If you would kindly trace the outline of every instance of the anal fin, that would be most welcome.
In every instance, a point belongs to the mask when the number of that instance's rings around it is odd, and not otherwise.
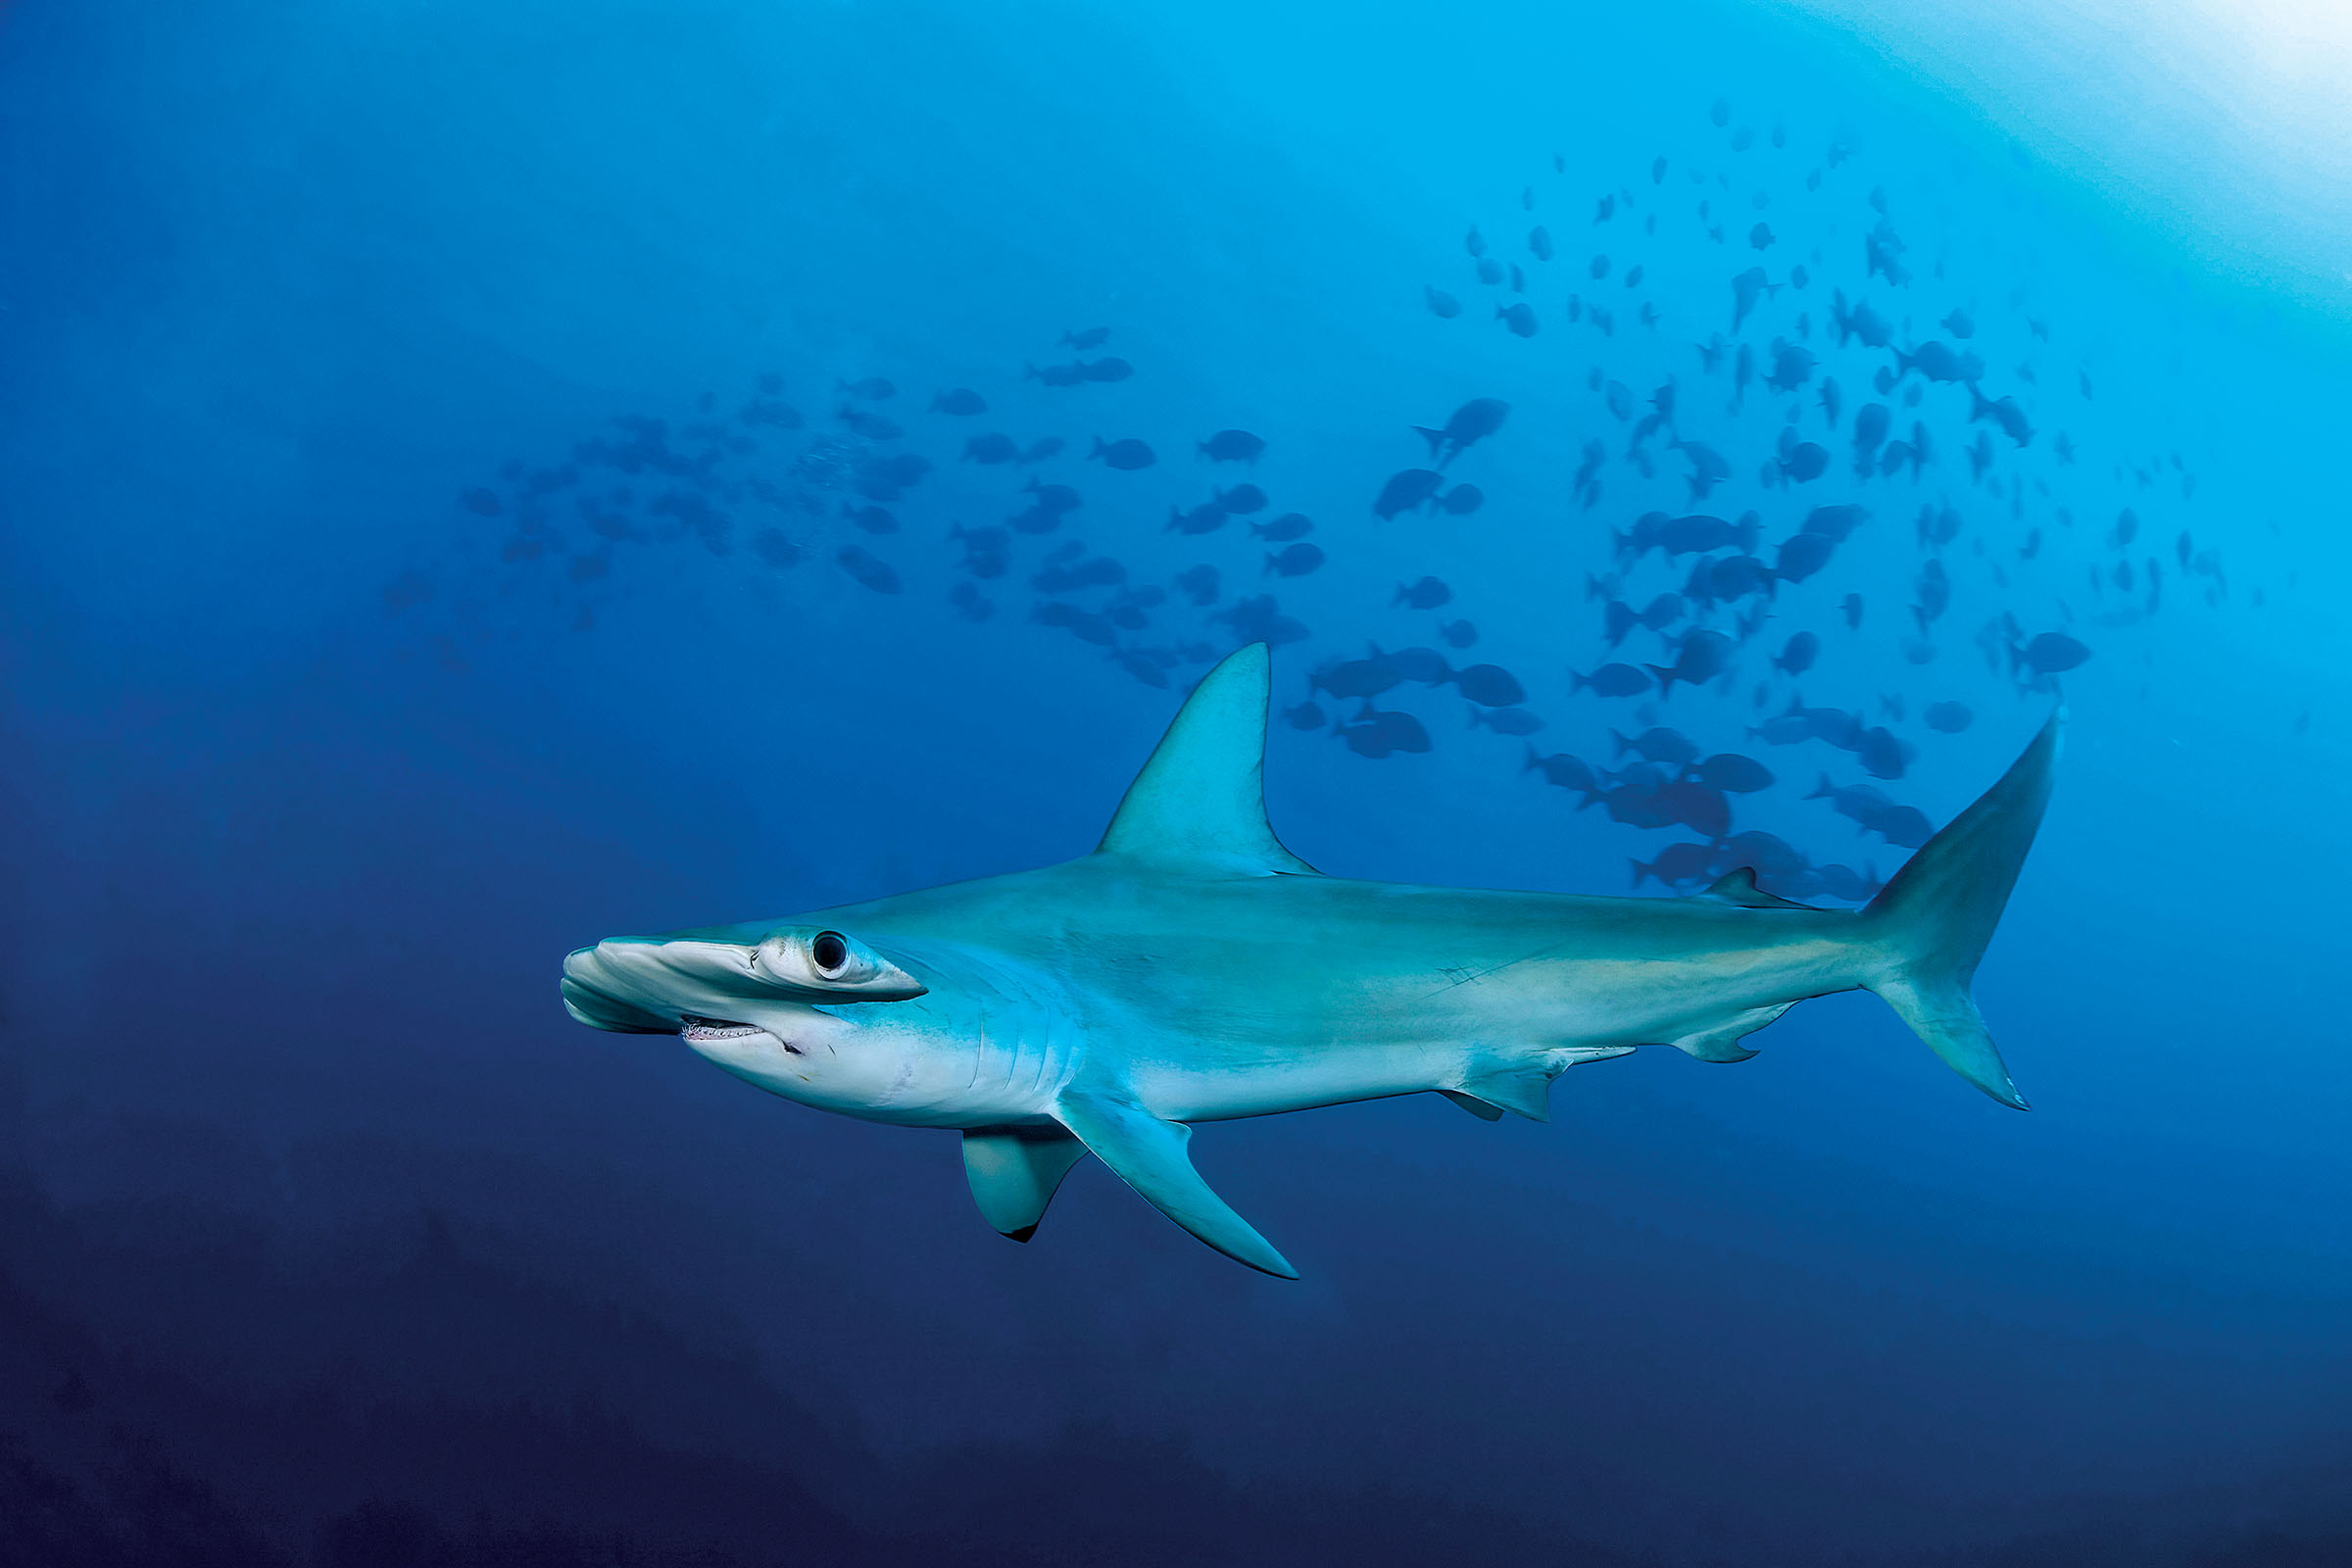
[[[1019,1242],[1028,1242],[1062,1180],[1087,1151],[1083,1143],[1058,1127],[1002,1127],[966,1130],[963,1135],[962,1150],[968,1185],[985,1220],[998,1232]]]
[[[1158,1117],[1123,1096],[1096,1091],[1064,1090],[1054,1111],[1065,1127],[1144,1199],[1200,1241],[1242,1263],[1280,1278],[1298,1279],[1298,1271],[1253,1228],[1218,1197],[1194,1168],[1188,1152],[1191,1127]]]

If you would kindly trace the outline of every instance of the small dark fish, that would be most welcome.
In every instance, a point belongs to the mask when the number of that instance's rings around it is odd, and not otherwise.
[[[1127,380],[1133,373],[1133,367],[1123,359],[1113,356],[1091,362],[1081,362],[1080,368],[1083,378],[1091,382],[1109,383]]]
[[[1478,228],[1473,224],[1465,238],[1465,249],[1472,258],[1483,258],[1487,253],[1487,244]]]
[[[1478,641],[1478,631],[1474,624],[1465,619],[1440,623],[1439,632],[1442,640],[1458,651],[1468,649]]]
[[[1408,607],[1417,610],[1435,610],[1450,601],[1452,593],[1448,585],[1434,576],[1425,576],[1416,582],[1397,586],[1392,608]]]
[[[1610,733],[1619,760],[1631,752],[1645,760],[1665,766],[1678,768],[1696,760],[1697,747],[1678,731],[1663,727],[1653,727],[1631,739],[1611,729]]]
[[[1504,276],[1502,266],[1496,259],[1490,257],[1478,261],[1475,269],[1478,279],[1482,284],[1491,285],[1500,284]]]
[[[1310,543],[1301,542],[1289,545],[1279,553],[1269,553],[1265,559],[1264,574],[1276,574],[1288,577],[1301,576],[1316,570],[1325,561],[1324,553],[1316,546]]]
[[[1000,433],[988,433],[968,438],[965,442],[962,457],[964,461],[993,466],[1011,463],[1019,457],[1019,448],[1009,437]]]
[[[1650,677],[1640,668],[1627,663],[1611,662],[1600,666],[1589,675],[1571,670],[1572,693],[1590,688],[1602,698],[1622,698],[1647,691],[1652,685]]]
[[[1152,450],[1140,439],[1128,438],[1106,443],[1099,436],[1095,439],[1088,458],[1102,461],[1114,470],[1133,471],[1152,466],[1156,460]]]
[[[1426,729],[1418,718],[1408,713],[1392,710],[1384,711],[1367,708],[1357,715],[1353,728],[1376,727],[1391,751],[1416,755],[1429,753],[1432,748]]]
[[[1444,483],[1444,475],[1435,469],[1409,468],[1391,475],[1371,507],[1375,514],[1385,519],[1392,519],[1401,513],[1421,507],[1432,499]]]
[[[1776,294],[1780,285],[1769,282],[1763,268],[1750,268],[1734,277],[1731,284],[1734,294],[1734,309],[1731,330],[1736,336],[1745,319],[1755,307],[1760,298]]]
[[[1830,427],[1835,429],[1838,421],[1841,404],[1841,392],[1835,378],[1825,377],[1819,390],[1818,400]]]
[[[1588,270],[1590,277],[1596,281],[1605,279],[1610,271],[1611,264],[1606,254],[1596,254],[1591,260]]]
[[[1171,506],[1165,531],[1191,535],[1200,535],[1223,528],[1230,515],[1224,507],[1213,499],[1185,511]]]
[[[1711,789],[1729,794],[1749,794],[1769,788],[1776,781],[1773,773],[1761,763],[1740,754],[1722,753],[1709,757],[1699,763],[1696,770],[1699,781]]]
[[[1320,705],[1311,699],[1282,710],[1282,718],[1294,728],[1305,731],[1313,731],[1323,728],[1327,721],[1327,716]]]
[[[1671,844],[1658,853],[1653,861],[1645,864],[1638,859],[1632,859],[1633,887],[1638,890],[1645,879],[1653,878],[1665,886],[1678,889],[1708,878],[1713,870],[1713,861],[1716,852],[1712,845],[1686,843]]]
[[[1530,252],[1541,262],[1547,263],[1553,259],[1555,252],[1551,237],[1544,226],[1539,225],[1529,231],[1528,241]]]
[[[887,379],[879,377],[869,377],[854,381],[836,381],[836,390],[843,395],[867,401],[883,401],[894,397],[896,392],[895,385]]]
[[[855,545],[841,547],[836,557],[837,563],[856,580],[868,589],[877,593],[894,594],[900,592],[902,587],[900,577],[893,567],[862,548]]]
[[[995,604],[981,593],[976,584],[967,578],[958,581],[949,594],[950,602],[965,619],[975,622],[985,621],[993,616]]]
[[[2030,444],[2034,433],[2031,423],[2013,397],[2005,396],[1995,401],[1987,401],[1972,383],[1970,388],[1972,399],[1971,421],[1990,419],[2020,448]]]
[[[1858,629],[1862,621],[1864,612],[1864,602],[1860,593],[1848,593],[1839,603],[1838,608],[1849,629],[1853,630]]]
[[[1452,682],[1465,699],[1483,708],[1502,708],[1513,707],[1523,702],[1526,694],[1520,682],[1506,670],[1497,665],[1481,663],[1452,671]]]
[[[1598,793],[1599,781],[1591,767],[1573,755],[1564,753],[1548,757],[1540,756],[1531,745],[1527,750],[1522,772],[1537,771],[1543,773],[1548,785],[1577,790],[1591,795]]]
[[[1253,484],[1245,483],[1214,493],[1215,502],[1228,514],[1234,515],[1251,515],[1267,507],[1268,499],[1263,490]]]
[[[1767,222],[1759,221],[1750,228],[1748,240],[1752,248],[1758,251],[1766,250],[1776,242],[1776,236]]]
[[[1111,329],[1105,325],[1071,331],[1066,329],[1059,339],[1059,346],[1067,347],[1078,352],[1084,352],[1100,347],[1107,340]]]
[[[878,506],[851,507],[845,503],[841,509],[841,514],[862,530],[872,534],[881,535],[897,533],[901,525],[893,514]]]
[[[1253,464],[1266,448],[1263,439],[1248,431],[1237,429],[1224,429],[1198,443],[1199,454],[1212,462],[1237,462]]]
[[[1854,530],[1869,518],[1869,510],[1856,504],[1841,504],[1811,509],[1800,527],[1803,533],[1823,536],[1837,543],[1843,543]]]
[[[1857,337],[1868,349],[1884,349],[1890,343],[1892,326],[1865,301],[1849,306],[1840,289],[1833,292],[1832,322],[1838,335],[1838,344],[1841,348]]]
[[[837,414],[837,418],[858,435],[871,440],[893,440],[903,435],[903,428],[894,421],[880,415],[844,406]]]
[[[477,486],[465,492],[461,500],[468,511],[483,516],[498,516],[504,509],[501,499],[496,492],[486,487]]]
[[[1733,641],[1723,633],[1703,629],[1690,632],[1681,643],[1675,664],[1670,667],[1646,666],[1657,681],[1661,700],[1670,695],[1673,684],[1703,685],[1721,675],[1729,665],[1734,649]]]
[[[1912,750],[1890,731],[1879,726],[1873,726],[1862,730],[1853,753],[1866,772],[1877,778],[1895,779],[1903,776]]]
[[[1302,538],[1314,528],[1311,520],[1301,514],[1292,513],[1283,514],[1264,524],[1250,523],[1249,528],[1253,536],[1270,543],[1282,543]]]
[[[1766,387],[1777,392],[1788,393],[1796,391],[1809,381],[1816,367],[1816,359],[1810,351],[1776,337],[1770,347],[1774,366],[1763,381]]]
[[[1022,451],[1018,460],[1023,466],[1032,466],[1049,460],[1064,450],[1066,442],[1061,438],[1054,435],[1041,438]]]
[[[1728,833],[1731,820],[1730,805],[1723,792],[1694,779],[1675,781],[1659,792],[1655,799],[1657,810],[1668,817],[1668,824],[1680,823],[1712,840]]]
[[[1973,721],[1973,712],[1964,705],[1955,701],[1943,701],[1929,706],[1923,712],[1923,719],[1931,729],[1946,734],[1956,734],[1965,731]]]
[[[1468,710],[1470,727],[1477,728],[1482,724],[1497,733],[1517,737],[1525,737],[1541,731],[1545,722],[1538,715],[1522,708],[1506,707],[1488,709],[1473,707]]]
[[[1436,650],[1424,647],[1410,647],[1388,654],[1381,654],[1375,645],[1373,657],[1386,659],[1403,679],[1424,685],[1442,684],[1451,679],[1453,672],[1446,659]]]
[[[1341,700],[1367,699],[1383,694],[1399,683],[1401,676],[1384,658],[1363,660],[1329,662],[1309,674],[1309,687]]]
[[[1034,622],[1068,630],[1081,641],[1103,648],[1114,647],[1118,641],[1117,628],[1103,615],[1061,601],[1045,601],[1036,606],[1031,617]]]
[[[1828,563],[1836,548],[1836,541],[1824,535],[1799,532],[1778,546],[1774,573],[1781,581],[1801,582],[1818,573]]]
[[[1455,296],[1430,285],[1425,285],[1425,303],[1430,313],[1441,318],[1450,319],[1459,317],[1462,309],[1460,302]]]
[[[1512,333],[1522,338],[1531,338],[1539,332],[1540,324],[1533,307],[1523,302],[1495,308],[1495,318],[1503,320]]]
[[[2021,647],[2012,650],[2012,669],[2029,669],[2037,675],[2057,674],[2074,669],[2089,659],[2092,651],[2078,640],[2060,632],[2043,632]]]
[[[1428,442],[1431,457],[1442,467],[1466,449],[1499,429],[1509,415],[1510,406],[1502,400],[1491,398],[1475,398],[1459,406],[1441,428],[1418,426],[1411,427]]]
[[[1478,511],[1484,503],[1484,493],[1474,484],[1462,483],[1454,486],[1436,499],[1439,509],[1448,515],[1466,515]]]
[[[1948,607],[1952,590],[1950,580],[1940,562],[1931,559],[1921,568],[1914,582],[1915,612],[1923,633],[1934,620],[1940,617]]]
[[[1039,592],[1049,594],[1068,594],[1096,588],[1121,586],[1126,580],[1126,568],[1122,564],[1104,557],[1088,558],[1074,552],[1072,557],[1051,562],[1031,577],[1031,583]]]
[[[1062,365],[1051,365],[1041,368],[1034,365],[1025,366],[1024,375],[1028,378],[1037,380],[1049,387],[1070,387],[1082,384],[1087,380],[1086,368],[1081,362]]]
[[[958,566],[975,577],[984,579],[1002,577],[1008,568],[1010,557],[1010,537],[1006,528],[993,527],[966,529],[960,523],[951,527],[950,538],[963,543],[966,555]]]
[[[1220,573],[1214,565],[1199,564],[1179,573],[1175,579],[1176,584],[1196,606],[1205,607],[1216,602],[1220,593]]]
[[[1782,651],[1772,662],[1776,668],[1792,677],[1802,674],[1812,666],[1819,654],[1820,642],[1817,635],[1809,631],[1800,631],[1789,638]]]
[[[957,416],[977,416],[986,412],[988,405],[980,394],[968,388],[955,388],[936,394],[930,406],[932,412]]]
[[[1074,488],[1063,484],[1043,482],[1033,477],[1022,489],[1032,496],[1037,509],[1054,514],[1059,514],[1078,510],[1083,504],[1081,496]]]
[[[1982,360],[1972,352],[1956,351],[1940,340],[1930,340],[1908,354],[1896,350],[1894,354],[1897,378],[1916,369],[1933,383],[1969,383],[1979,380],[1984,371]]]
[[[1943,318],[1939,324],[1955,339],[1966,340],[1974,337],[1974,322],[1968,312],[1956,308]]]
[[[1701,443],[1678,439],[1673,445],[1692,466],[1688,481],[1691,500],[1700,501],[1706,499],[1714,485],[1730,478],[1731,470],[1729,461],[1712,448]]]
[[[1776,465],[1784,483],[1804,483],[1820,477],[1828,469],[1829,453],[1815,442],[1788,442]]]

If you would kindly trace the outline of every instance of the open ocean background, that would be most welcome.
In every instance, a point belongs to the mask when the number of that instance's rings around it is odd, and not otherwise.
[[[0,33],[0,1560],[64,1564],[1377,1563],[2234,1565],[2352,1562],[2352,1066],[2344,1020],[2352,721],[2344,461],[2352,403],[2352,31],[2320,10],[1906,4],[1077,5],[15,1]],[[2056,802],[1976,988],[2033,1115],[1975,1094],[1867,994],[1802,1005],[1731,1068],[1657,1050],[1566,1076],[1549,1125],[1478,1123],[1431,1095],[1205,1129],[1201,1168],[1306,1274],[1287,1285],[1218,1259],[1088,1162],[1026,1249],[978,1221],[951,1137],[836,1120],[755,1093],[669,1041],[582,1030],[556,999],[561,956],[601,936],[787,913],[1082,854],[1207,660],[1270,633],[1284,708],[1266,771],[1277,831],[1336,875],[1613,893],[1691,829],[1644,827],[1526,766],[1534,754],[1622,768],[1612,734],[1664,726],[1777,777],[1727,804],[1810,891],[1828,866],[1884,878],[1906,852],[1816,786],[1870,787],[1940,823],[1986,785],[2061,700],[2071,714]],[[1617,546],[1644,514],[1758,515],[1764,567],[1820,508],[1866,509],[1823,565],[1775,577]],[[1503,668],[1521,702],[1405,679],[1364,704],[1309,685],[1376,646]],[[1469,399],[1510,414],[1443,470],[1480,502],[1373,509]],[[1712,629],[1731,667],[1664,699],[1579,687],[1602,663],[1671,666]],[[1320,560],[1289,576],[1248,525],[1298,513]],[[1888,738],[1756,735],[1799,701]],[[1607,606],[1683,601],[1610,649]],[[1978,382],[1896,366],[1933,340]],[[1264,440],[1253,464],[1200,451],[1221,429]],[[1097,440],[1146,442],[1148,468],[1090,458]]]

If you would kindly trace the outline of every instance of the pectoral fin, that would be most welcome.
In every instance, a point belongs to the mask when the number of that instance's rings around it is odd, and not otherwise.
[[[1087,1152],[1084,1143],[1059,1128],[1007,1127],[966,1130],[962,1146],[968,1184],[982,1215],[994,1229],[1015,1241],[1028,1242],[1064,1176]]]
[[[1055,1109],[1061,1122],[1130,1187],[1181,1227],[1233,1259],[1280,1278],[1297,1279],[1298,1274],[1273,1247],[1212,1191],[1192,1166],[1188,1151],[1191,1127],[1159,1118],[1132,1102],[1108,1093],[1074,1091],[1064,1091]]]

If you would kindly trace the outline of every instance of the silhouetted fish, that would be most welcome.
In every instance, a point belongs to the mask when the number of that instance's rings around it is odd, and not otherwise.
[[[1089,458],[1105,463],[1111,468],[1130,471],[1150,467],[1156,460],[1152,450],[1141,439],[1127,438],[1106,443],[1099,436],[1094,439]]]
[[[1413,583],[1397,586],[1392,607],[1407,607],[1418,610],[1434,610],[1449,602],[1452,596],[1450,588],[1443,581],[1433,576],[1425,576]]]
[[[836,562],[856,580],[868,589],[878,593],[894,594],[900,592],[902,587],[900,577],[894,568],[859,546],[848,545],[837,551]]]
[[[1444,483],[1444,475],[1435,469],[1409,468],[1391,475],[1371,507],[1375,514],[1389,520],[1406,511],[1416,509],[1430,501]]]
[[[1253,464],[1264,451],[1265,442],[1253,433],[1238,429],[1222,429],[1197,444],[1200,455],[1214,462],[1238,462]]]

